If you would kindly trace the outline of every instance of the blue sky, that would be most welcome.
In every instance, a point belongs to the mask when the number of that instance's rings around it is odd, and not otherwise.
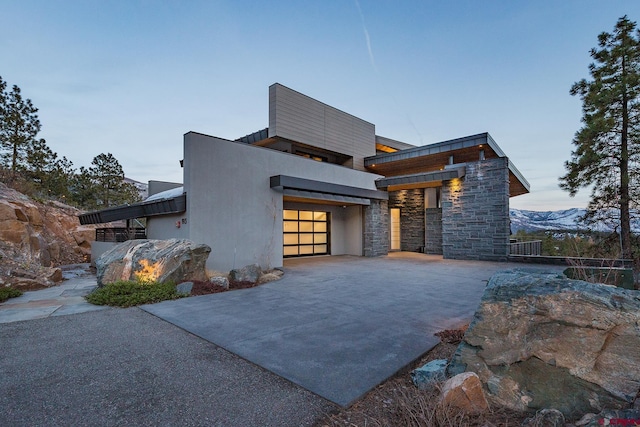
[[[128,177],[145,182],[150,179],[181,181],[182,134],[192,131],[233,139],[268,126],[268,87],[275,81],[375,124],[377,134],[413,144],[422,145],[488,131],[532,185],[532,194],[511,198],[512,208],[550,210],[587,206],[588,190],[583,190],[573,199],[559,189],[556,181],[564,172],[563,162],[570,158],[572,136],[580,128],[581,102],[568,94],[572,83],[588,76],[589,53],[601,31],[611,31],[618,18],[626,14],[633,21],[640,20],[640,1],[632,0],[377,1],[357,0],[293,1],[58,1],[0,0],[4,17],[0,32],[0,75],[9,85],[17,84],[38,108],[43,128],[41,134],[56,153],[67,156],[76,167],[87,166],[97,154],[111,152],[123,166]]]

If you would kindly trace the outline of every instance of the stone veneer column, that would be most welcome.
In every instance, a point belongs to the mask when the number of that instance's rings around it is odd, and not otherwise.
[[[490,260],[507,260],[509,245],[509,175],[507,158],[494,158],[466,164],[466,174],[463,178],[446,181],[443,185],[441,196],[442,212],[442,241],[444,258],[457,259]]]
[[[389,246],[389,219],[388,202],[385,200],[372,200],[370,206],[363,206],[363,224],[364,228],[363,249],[363,255],[367,257],[374,257],[388,254]]]
[[[411,251],[415,252],[419,251],[421,247],[425,246],[425,214],[424,189],[412,189],[389,192],[389,209],[394,208],[400,208],[401,248],[402,251]]]
[[[442,208],[427,208],[425,211],[426,232],[425,241],[425,253],[430,254],[443,255],[442,238]]]

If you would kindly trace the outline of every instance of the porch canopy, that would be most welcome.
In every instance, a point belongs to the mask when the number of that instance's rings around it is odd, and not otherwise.
[[[292,201],[338,205],[370,205],[370,199],[388,200],[388,192],[330,183],[284,175],[278,175],[270,177],[270,188],[278,190],[282,192],[285,201]]]
[[[147,217],[175,213],[181,213],[186,211],[186,195],[185,193],[171,197],[163,198],[153,198],[153,196],[142,202],[114,207],[82,214],[78,216],[81,224],[97,224],[130,219]]]
[[[405,189],[441,186],[443,181],[464,176],[464,163],[486,159],[507,157],[490,135],[485,133],[475,135],[424,146],[395,151],[365,158],[365,167],[373,172],[386,177],[376,181],[377,188],[391,191]],[[529,193],[530,189],[529,183],[515,166],[509,160],[509,192],[511,197]]]

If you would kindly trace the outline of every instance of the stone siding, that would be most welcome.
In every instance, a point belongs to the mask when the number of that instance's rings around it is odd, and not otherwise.
[[[441,255],[443,254],[442,239],[442,208],[427,208],[425,216],[426,227],[425,246],[425,253],[430,254]]]
[[[416,252],[425,246],[425,216],[424,189],[413,189],[389,192],[389,208],[400,208],[401,250]]]
[[[509,175],[507,158],[495,158],[466,164],[466,174],[463,178],[446,181],[442,189],[442,234],[443,256],[450,259],[495,260],[507,260],[509,248]]]
[[[389,213],[388,202],[385,200],[371,200],[371,205],[363,207],[363,224],[364,228],[363,251],[363,255],[367,257],[374,257],[388,254],[389,246]]]

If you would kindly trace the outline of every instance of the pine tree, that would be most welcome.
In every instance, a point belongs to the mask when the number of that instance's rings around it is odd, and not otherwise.
[[[2,106],[0,109],[0,149],[2,149],[1,158],[3,165],[11,170],[12,178],[15,178],[16,173],[24,160],[29,146],[34,143],[36,137],[41,128],[41,125],[37,115],[38,109],[34,107],[30,99],[24,99],[18,86],[14,85],[9,93],[6,90],[6,84],[0,76],[0,102]]]
[[[134,186],[124,181],[125,175],[122,167],[116,158],[110,153],[105,154],[104,153],[95,157],[89,170],[89,174],[97,190],[97,207],[105,208],[138,201],[138,193]]]
[[[590,54],[595,62],[588,67],[592,80],[581,79],[572,86],[570,93],[581,98],[583,105],[583,126],[576,134],[573,141],[575,148],[570,161],[565,162],[566,174],[560,178],[560,186],[574,196],[580,188],[591,187],[591,199],[587,208],[586,222],[597,221],[610,216],[610,212],[616,212],[615,221],[619,227],[623,258],[632,258],[631,245],[630,214],[633,207],[637,207],[640,182],[640,32],[636,30],[636,24],[625,16],[619,19],[612,34],[603,32],[598,38],[598,47],[591,50]]]
[[[96,187],[93,181],[89,170],[82,166],[81,166],[78,173],[75,174],[71,179],[70,191],[71,201],[80,208],[92,210],[97,208],[97,204]]]

